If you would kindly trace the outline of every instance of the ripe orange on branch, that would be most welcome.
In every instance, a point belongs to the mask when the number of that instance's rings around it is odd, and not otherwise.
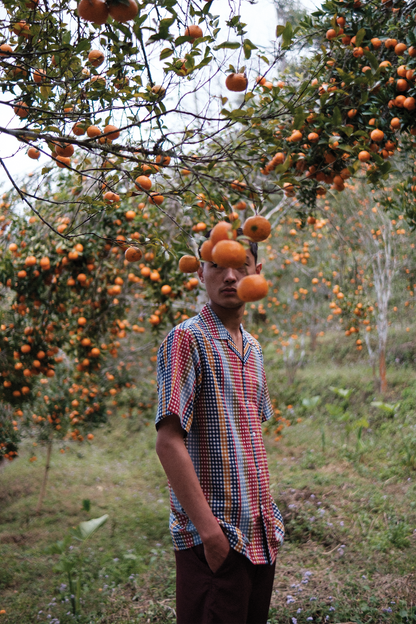
[[[230,240],[221,240],[217,243],[215,245],[212,251],[212,259],[214,263],[222,267],[237,269],[245,265],[246,257],[246,251],[245,247],[235,240]]]
[[[132,20],[135,18],[138,12],[138,6],[135,0],[128,0],[124,1],[111,0],[108,2],[109,12],[110,16],[116,21],[122,23]]]
[[[152,182],[148,176],[142,175],[136,178],[135,182],[138,187],[146,191],[150,190],[152,186]]]
[[[183,273],[193,273],[197,271],[200,265],[200,261],[194,256],[189,255],[185,255],[180,258],[179,263],[179,270]]]
[[[29,114],[29,108],[28,106],[25,102],[21,101],[14,106],[14,110],[15,114],[21,118],[26,118]]]
[[[265,297],[268,292],[268,284],[265,278],[261,275],[255,274],[257,275],[249,275],[244,277],[239,283],[237,287],[237,294],[240,300],[245,302],[256,301]]]
[[[40,151],[37,149],[33,147],[30,147],[27,152],[28,156],[32,159],[36,159],[37,160],[40,156]]]
[[[212,251],[214,246],[212,241],[210,240],[206,240],[202,245],[200,249],[200,253],[202,260],[209,262],[213,262],[212,257]]]
[[[130,247],[126,250],[125,255],[125,259],[129,262],[135,262],[139,261],[142,257],[142,252],[140,248],[136,247]]]
[[[104,61],[105,57],[103,52],[99,50],[91,50],[88,55],[88,60],[93,67],[97,67],[101,65]]]
[[[191,43],[194,43],[195,40],[203,36],[203,32],[199,25],[190,25],[186,28],[185,32],[185,36],[190,38]]]
[[[81,0],[78,5],[77,9],[79,17],[89,22],[100,25],[104,24],[107,20],[109,15],[109,11],[106,3],[101,0]]]
[[[229,222],[221,221],[215,225],[210,234],[210,240],[214,246],[221,240],[228,240],[231,238],[236,238],[237,234],[236,230],[232,230],[232,226]]]
[[[120,134],[120,133],[119,129],[115,126],[111,124],[107,124],[109,125],[106,125],[102,133],[106,135],[107,136],[103,137],[104,139],[109,141],[110,142],[119,138]]]
[[[251,239],[256,242],[264,241],[269,237],[271,230],[271,225],[269,221],[265,218],[259,215],[255,215],[247,219],[243,226],[243,234]]]
[[[248,84],[248,80],[244,73],[231,73],[226,77],[225,85],[227,89],[233,92],[241,92],[246,90]]]

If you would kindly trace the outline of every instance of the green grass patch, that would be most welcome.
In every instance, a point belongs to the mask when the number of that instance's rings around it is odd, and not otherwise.
[[[315,360],[297,372],[294,384],[288,387],[282,365],[267,353],[270,391],[286,423],[277,436],[275,429],[282,420],[267,424],[265,436],[273,494],[283,514],[287,532],[285,544],[279,554],[270,614],[270,624],[335,623],[416,622],[416,503],[415,438],[416,374],[407,367],[389,371],[389,402],[401,405],[392,416],[369,404],[380,398],[374,391],[371,369],[361,365],[321,365]],[[175,620],[174,558],[168,531],[169,502],[165,476],[154,451],[155,429],[137,421],[115,418],[112,428],[99,430],[92,445],[71,445],[66,454],[53,453],[46,499],[39,517],[34,513],[41,482],[45,450],[36,448],[37,462],[27,461],[34,454],[31,440],[25,440],[20,458],[2,468],[0,490],[0,609],[6,609],[0,624],[79,622],[83,624],[171,622]],[[71,596],[67,574],[59,569],[60,556],[50,549],[83,521],[109,514],[108,522],[87,542],[79,569],[82,573],[81,614],[76,621],[71,614]],[[78,558],[82,546],[70,537],[65,556]],[[346,399],[331,388],[353,389]],[[307,400],[318,395],[320,400],[313,407]],[[368,426],[354,426],[365,417]]]

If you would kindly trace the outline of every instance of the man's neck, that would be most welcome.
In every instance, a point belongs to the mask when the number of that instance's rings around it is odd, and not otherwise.
[[[232,336],[236,336],[239,335],[240,329],[240,325],[242,321],[245,307],[245,304],[237,308],[225,308],[214,303],[210,300],[208,305],[215,313]]]

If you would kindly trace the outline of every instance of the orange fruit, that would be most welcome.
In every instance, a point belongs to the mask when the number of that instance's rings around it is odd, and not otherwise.
[[[78,321],[78,325],[83,326],[85,326],[87,323],[87,321],[85,317],[79,317],[77,323]],[[38,359],[42,359],[39,357],[39,353],[38,355]]]
[[[371,41],[371,43],[375,49],[381,48],[382,42],[380,39],[376,38],[372,38]]]
[[[55,161],[56,159],[56,163],[59,168],[63,168],[70,167],[71,162],[69,157],[57,156],[56,155]]]
[[[246,90],[248,83],[247,78],[244,73],[231,73],[226,77],[225,85],[227,89],[233,92],[241,92]]]
[[[36,69],[33,73],[33,78],[35,82],[39,84],[40,83],[43,81],[46,76],[46,71],[42,69]]]
[[[140,248],[131,246],[133,247],[128,247],[126,251],[125,252],[125,259],[129,262],[135,262],[139,261],[142,257],[142,252]]]
[[[212,251],[212,258],[214,263],[222,267],[237,269],[245,265],[246,259],[246,251],[245,247],[235,240],[227,240],[223,239],[216,243]]]
[[[360,151],[358,155],[358,159],[362,162],[366,162],[370,160],[371,156],[369,152],[364,150],[362,151]]]
[[[401,127],[401,123],[399,118],[396,117],[391,120],[390,125],[393,129],[398,129]]]
[[[56,144],[55,149],[55,151],[58,156],[62,156],[67,158],[71,157],[74,153],[74,147],[72,144],[62,143],[60,144]]]
[[[154,85],[151,89],[152,93],[156,95],[160,98],[163,98],[164,94],[165,96],[166,89],[161,85]]]
[[[171,286],[166,284],[161,287],[161,293],[164,295],[169,295],[172,291],[172,290]]]
[[[200,265],[200,261],[194,256],[189,255],[185,255],[180,258],[178,268],[183,273],[193,273],[197,271]]]
[[[37,160],[40,156],[40,151],[37,149],[33,147],[30,147],[27,153],[30,158],[35,159]]]
[[[9,54],[13,53],[13,50],[11,46],[7,44],[4,44],[0,45],[0,57],[5,57],[9,56]]]
[[[100,135],[101,135],[101,131],[97,126],[93,125],[92,125],[88,127],[86,132],[89,138],[94,138]]]
[[[122,23],[132,20],[135,18],[138,12],[138,6],[135,0],[128,0],[128,5],[120,2],[115,2],[109,3],[109,13],[112,18],[116,21]]]
[[[171,159],[169,156],[161,155],[157,155],[156,159],[156,163],[160,164],[162,166],[168,166],[170,163]]]
[[[105,138],[107,142],[110,142],[117,139],[120,135],[120,131],[119,130],[116,126],[109,124],[110,125],[106,125],[103,131],[103,134],[106,135]]]
[[[319,135],[315,132],[311,132],[310,134],[309,132],[308,138],[307,136],[309,142],[317,142],[319,139]]]
[[[149,203],[153,204],[160,205],[162,204],[164,200],[164,196],[155,192],[156,193],[151,193],[149,199]]]
[[[232,227],[230,223],[223,221],[221,221],[215,225],[210,234],[210,239],[214,246],[221,240],[228,240],[232,238],[236,238],[237,234],[236,230],[232,230]]]
[[[329,41],[337,36],[335,29],[331,28],[326,33],[326,37]]]
[[[15,114],[21,118],[26,118],[29,114],[29,109],[28,105],[24,102],[22,101],[18,101],[14,107],[14,110]]]
[[[374,129],[370,134],[371,139],[376,142],[379,142],[383,140],[384,136],[384,132],[379,129]]]
[[[135,218],[136,214],[136,212],[132,210],[129,210],[125,213],[125,217],[127,221],[131,221]]]
[[[72,131],[76,136],[80,136],[84,135],[86,131],[85,129],[80,122],[76,122],[78,123],[75,123],[72,129]]]
[[[268,292],[268,284],[265,278],[261,275],[256,274],[254,275],[249,275],[243,278],[239,283],[237,287],[237,294],[240,300],[245,302],[256,301],[266,296]]]
[[[398,56],[403,54],[407,49],[407,47],[405,43],[398,43],[394,48],[395,53],[398,55]]]
[[[117,202],[120,201],[120,196],[117,194],[111,191],[109,191],[105,193],[103,197],[105,201],[113,203],[113,202]]]
[[[212,262],[212,251],[214,246],[211,240],[205,240],[200,249],[200,253],[202,260],[209,262]]]
[[[251,239],[256,242],[264,241],[269,237],[271,230],[271,224],[266,218],[259,215],[254,215],[256,216],[249,217],[245,222],[243,226],[243,234]]]
[[[194,43],[195,40],[203,36],[203,33],[201,28],[197,25],[190,25],[186,28],[185,32],[185,36],[190,38],[191,43]]]
[[[88,55],[88,60],[93,67],[97,67],[101,65],[104,61],[105,57],[103,52],[98,50],[91,50]]]
[[[396,84],[396,88],[399,92],[403,92],[407,90],[408,86],[407,80],[405,79],[398,79]]]
[[[416,101],[414,97],[410,97],[406,98],[403,104],[403,107],[408,110],[411,111],[415,109],[416,107]]]
[[[241,211],[246,209],[247,208],[247,204],[245,201],[241,200],[234,205],[234,208]]]
[[[136,178],[135,182],[138,187],[144,190],[149,191],[152,186],[152,182],[149,177],[145,176],[146,175],[141,175]]]
[[[102,0],[81,0],[78,5],[77,9],[79,17],[80,17],[86,21],[94,23],[100,25],[104,24],[107,20],[109,13],[107,6]]]

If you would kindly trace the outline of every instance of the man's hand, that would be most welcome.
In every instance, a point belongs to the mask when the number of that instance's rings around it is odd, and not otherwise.
[[[208,566],[214,574],[222,565],[228,555],[230,550],[230,546],[227,538],[220,528],[218,535],[203,542],[205,556]]]
[[[228,540],[218,523],[210,508],[199,483],[192,461],[184,444],[184,434],[178,416],[170,415],[160,422],[157,436],[156,449],[160,460],[177,498],[197,530],[203,543],[206,560],[210,569],[215,573],[223,563],[229,552],[230,548]]]

